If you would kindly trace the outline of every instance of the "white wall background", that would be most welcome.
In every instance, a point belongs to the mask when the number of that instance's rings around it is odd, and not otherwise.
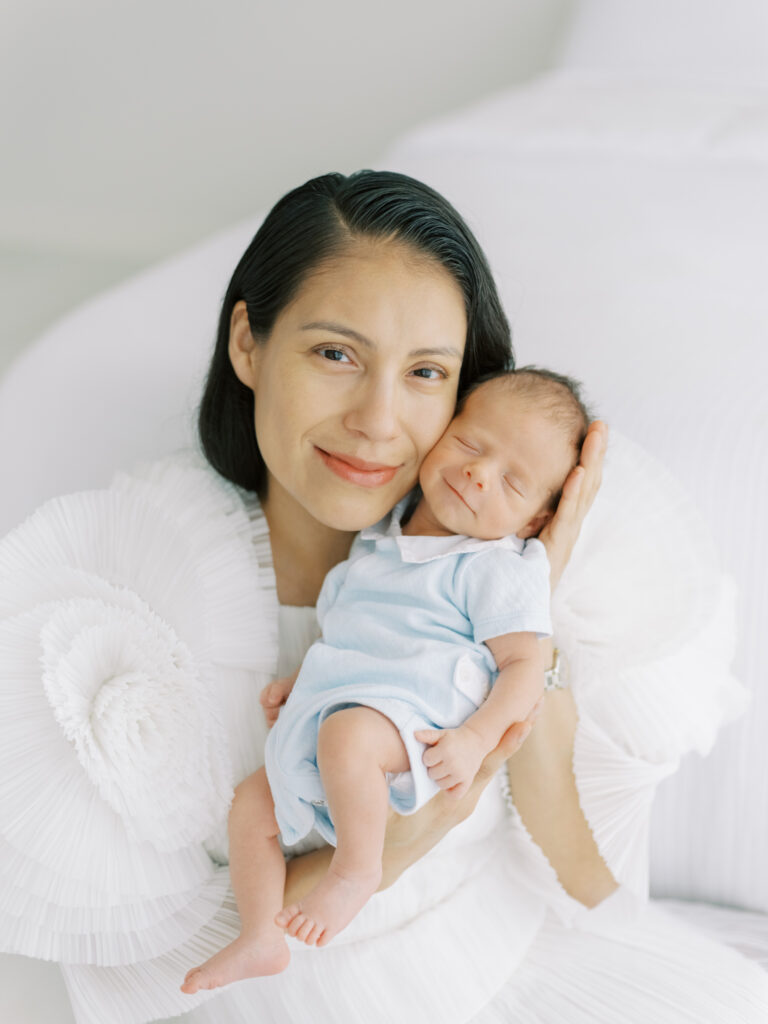
[[[389,142],[411,125],[532,75],[547,64],[572,9],[572,0],[474,0],[473,4],[430,0],[388,0],[387,4],[350,0],[217,0],[3,0],[0,16],[0,124],[3,142],[0,166],[0,375],[16,353],[63,311],[112,282],[231,223],[269,206],[285,191],[316,173],[374,165]]]

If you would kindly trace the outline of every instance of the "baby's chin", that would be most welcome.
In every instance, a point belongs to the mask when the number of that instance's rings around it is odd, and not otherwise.
[[[490,541],[495,540],[500,540],[506,537],[513,536],[519,536],[518,531],[524,531],[525,524],[517,523],[501,524],[495,523],[484,526],[484,524],[475,522],[472,528],[472,532],[467,534],[477,539]]]

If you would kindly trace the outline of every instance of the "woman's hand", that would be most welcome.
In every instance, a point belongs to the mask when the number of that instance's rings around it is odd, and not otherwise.
[[[487,755],[464,795],[459,798],[443,789],[415,814],[402,816],[390,809],[386,829],[381,890],[391,885],[407,867],[416,862],[455,826],[469,817],[474,810],[483,791],[502,765],[522,746],[543,706],[541,697],[524,721],[514,723],[505,733],[496,748]]]
[[[289,677],[279,678],[262,689],[260,696],[260,702],[263,708],[268,728],[272,728],[277,720],[280,709],[285,703],[295,683],[297,675]]]
[[[592,504],[601,482],[603,460],[608,440],[608,428],[606,424],[598,420],[590,424],[587,435],[582,447],[579,464],[567,478],[555,515],[541,531],[539,538],[546,547],[550,566],[550,586],[554,590],[567,564],[579,534],[583,520]]]

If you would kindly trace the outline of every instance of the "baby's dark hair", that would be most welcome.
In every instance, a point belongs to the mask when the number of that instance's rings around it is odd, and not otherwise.
[[[530,365],[517,369],[486,374],[474,383],[460,401],[457,408],[457,413],[461,412],[468,397],[482,385],[493,380],[506,380],[513,393],[528,401],[557,425],[561,427],[572,449],[572,469],[578,464],[582,446],[594,416],[582,397],[580,382],[574,378],[534,365]],[[551,497],[549,505],[554,510],[557,506],[562,492],[559,488]]]

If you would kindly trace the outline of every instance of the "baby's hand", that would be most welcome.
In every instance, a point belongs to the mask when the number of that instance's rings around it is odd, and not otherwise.
[[[480,736],[472,729],[464,726],[452,729],[426,729],[414,731],[414,738],[429,745],[423,756],[423,762],[428,769],[428,776],[442,789],[459,798],[463,796],[474,779],[487,752]]]
[[[285,703],[296,681],[296,676],[279,678],[262,689],[260,696],[260,702],[263,708],[268,727],[272,728],[277,720],[280,709]]]

